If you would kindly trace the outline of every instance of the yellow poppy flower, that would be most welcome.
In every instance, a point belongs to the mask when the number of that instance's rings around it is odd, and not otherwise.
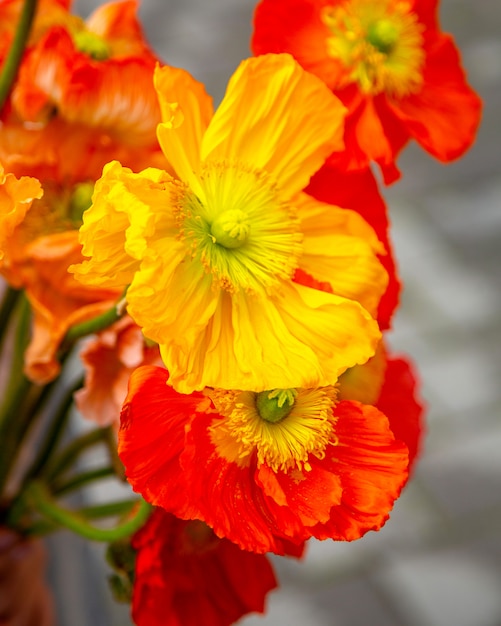
[[[128,286],[128,311],[149,338],[159,343],[162,357],[170,374],[169,383],[182,393],[213,387],[259,391],[273,388],[316,387],[333,384],[347,368],[366,361],[373,353],[381,333],[367,308],[373,312],[386,286],[387,276],[375,255],[383,250],[372,229],[356,213],[318,202],[301,192],[329,154],[342,148],[344,106],[318,78],[304,71],[288,54],[249,58],[238,67],[216,112],[202,86],[183,70],[166,67],[156,69],[155,79],[163,120],[156,134],[176,177],[153,167],[136,174],[114,161],[105,167],[80,231],[84,256],[91,258],[72,269],[83,283],[116,288]]]

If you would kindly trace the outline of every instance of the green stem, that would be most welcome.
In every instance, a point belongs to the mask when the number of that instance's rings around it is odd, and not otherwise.
[[[97,428],[75,439],[58,455],[52,458],[43,470],[43,474],[46,479],[51,482],[73,464],[78,457],[87,449],[100,442],[104,441],[107,435],[105,429],[101,428]]]
[[[0,457],[0,494],[2,494],[10,470],[19,450],[19,446],[28,429],[33,417],[30,412],[22,411],[35,386],[23,374],[24,358],[24,350],[28,340],[31,320],[31,309],[24,294],[16,305],[17,321],[14,340],[14,347],[9,369],[9,377],[6,388],[2,392],[3,397],[0,406],[0,439],[2,447],[2,453]]]
[[[129,514],[142,500],[134,499],[136,500],[125,500],[109,503],[84,507],[79,509],[78,513],[87,519],[96,519],[114,516],[121,516]]]
[[[69,419],[73,402],[73,396],[76,390],[82,387],[83,380],[80,378],[66,390],[63,397],[60,402],[49,429],[45,436],[44,440],[35,459],[32,464],[30,469],[27,474],[25,481],[35,478],[42,469],[47,463],[53,451],[56,447],[63,433]]]
[[[61,344],[60,351],[62,353],[66,352],[79,339],[88,335],[99,332],[107,328],[124,316],[126,312],[125,301],[125,296],[126,290],[113,307],[96,317],[72,326],[67,332]]]
[[[126,483],[126,477],[125,468],[118,454],[117,442],[117,438],[115,433],[112,428],[107,428],[105,443],[107,447],[110,458],[111,463],[114,469],[115,474],[119,480]]]
[[[88,523],[83,515],[70,511],[59,506],[50,494],[46,486],[40,482],[34,482],[25,490],[26,498],[30,500],[38,512],[50,521],[67,528],[84,537],[91,540],[109,542],[127,537],[134,533],[146,522],[151,510],[151,506],[143,500],[136,501],[135,505],[137,509],[135,515],[111,529],[100,529]],[[103,511],[103,506],[110,512],[112,505],[103,505],[99,508]],[[86,511],[92,511],[95,516],[98,507],[92,507]],[[120,508],[116,506],[124,503],[115,503],[115,507]],[[106,515],[117,514],[107,512]]]
[[[115,469],[111,466],[96,469],[81,473],[71,478],[64,482],[54,484],[52,490],[55,495],[60,496],[67,493],[84,486],[99,479],[111,476],[115,476]]]
[[[6,333],[10,318],[20,295],[21,291],[8,286],[6,286],[0,309],[0,351],[7,333]]]
[[[0,76],[0,112],[5,103],[17,74],[27,42],[35,15],[37,4],[37,0],[25,0],[12,44],[4,63]]]

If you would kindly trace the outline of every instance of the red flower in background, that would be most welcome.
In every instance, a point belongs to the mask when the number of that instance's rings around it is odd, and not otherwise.
[[[400,176],[395,164],[398,154],[410,139],[414,139],[428,152],[441,161],[448,162],[462,155],[473,142],[480,119],[481,101],[467,83],[457,49],[451,37],[440,30],[436,13],[439,0],[262,0],[256,7],[252,48],[254,53],[289,52],[308,70],[322,78],[349,109],[345,133],[346,151],[332,155],[332,163],[344,170],[364,169],[373,160],[381,166],[386,183],[391,183]]]
[[[266,594],[277,586],[273,570],[266,556],[243,551],[226,539],[218,539],[207,525],[199,521],[183,521],[160,509],[156,509],[146,524],[133,538],[132,544],[137,552],[132,604],[132,615],[136,626],[224,626],[228,626],[249,612],[263,612]]]

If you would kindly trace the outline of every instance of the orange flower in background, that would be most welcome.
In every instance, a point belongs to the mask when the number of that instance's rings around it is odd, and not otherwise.
[[[158,131],[160,144],[178,179],[152,167],[136,175],[116,162],[108,164],[96,186],[92,207],[86,211],[80,233],[86,262],[72,269],[84,284],[123,289],[127,285],[128,312],[148,337],[158,343],[174,387],[183,393],[209,386],[258,390],[332,384],[344,369],[371,357],[380,334],[373,317],[388,279],[375,254],[384,252],[372,229],[355,213],[320,203],[301,191],[341,139],[343,108],[319,79],[303,71],[289,55],[269,55],[244,61],[233,75],[219,109],[212,115],[212,104],[203,87],[184,71],[166,67],[157,69],[155,78],[164,120]],[[298,270],[329,286],[327,291],[307,286],[295,278]]]
[[[37,198],[41,198],[43,192],[39,181],[33,178],[27,177],[16,178],[13,174],[5,173],[2,165],[0,163],[0,270],[2,266],[2,261],[5,255],[5,247],[8,241],[16,227],[24,218],[32,203]]]
[[[395,163],[400,150],[413,138],[428,152],[441,161],[448,162],[462,155],[473,143],[480,118],[481,100],[467,83],[453,39],[440,30],[436,13],[439,0],[262,0],[256,7],[252,48],[254,53],[289,52],[308,70],[321,77],[348,108],[345,133],[346,151],[333,155],[332,163],[344,170],[364,169],[373,160],[381,167],[386,183],[391,183],[400,175]]]
[[[12,286],[25,289],[34,313],[33,335],[26,354],[26,375],[37,382],[47,382],[59,373],[57,354],[60,342],[70,327],[100,314],[113,305],[121,290],[82,285],[67,273],[68,266],[82,261],[77,233],[82,213],[89,206],[94,184],[102,172],[103,165],[113,158],[119,158],[127,165],[139,169],[151,164],[168,168],[156,138],[155,130],[160,118],[160,110],[152,78],[156,59],[146,43],[136,16],[137,3],[128,1],[102,5],[86,22],[69,12],[69,3],[52,0],[41,0],[18,77],[3,112],[0,139],[0,158],[7,172],[20,176],[28,174],[39,179],[44,191],[44,198],[33,203],[29,212],[16,208],[16,226],[6,244],[2,272]],[[0,17],[15,19],[8,24],[12,31],[16,26],[21,2],[0,2]]]
[[[160,509],[156,509],[145,526],[133,537],[132,544],[137,552],[132,604],[132,616],[136,626],[229,626],[246,614],[253,612],[264,613],[266,594],[277,586],[272,567],[265,556],[243,551],[226,539],[218,539],[204,523],[199,521],[183,521]]]
[[[119,434],[119,454],[125,466],[128,482],[147,500],[185,519],[202,519],[219,535],[247,550],[284,554],[290,542],[299,544],[309,537],[353,540],[383,525],[407,477],[408,456],[406,445],[395,439],[386,417],[376,408],[353,401],[337,401],[335,388],[273,390],[258,393],[241,391],[210,390],[190,395],[180,395],[167,385],[168,373],[162,368],[143,366],[131,375],[128,397],[123,409]]]
[[[158,102],[152,82],[153,69],[158,60],[147,44],[136,16],[137,2],[130,0],[100,6],[86,21],[67,13],[64,20],[55,19],[36,43],[27,50],[11,95],[13,112],[23,121],[46,123],[55,113],[67,122],[82,124],[105,132],[122,143],[138,145],[156,145],[155,131],[160,115]]]
[[[140,329],[127,315],[115,324],[88,341],[79,354],[85,370],[85,386],[74,394],[75,404],[82,415],[102,426],[114,425],[118,429],[121,409],[127,394],[129,376],[136,367],[147,364],[161,365],[161,360],[157,345],[148,346]]]
[[[40,184],[32,179],[21,178],[17,185],[13,186],[14,176],[10,174],[4,176],[4,185],[0,187],[1,198],[13,188],[28,184],[23,194],[29,193],[29,209],[26,211],[26,202],[17,202],[15,209],[8,214],[8,223],[1,233],[6,236],[1,248],[3,257],[0,272],[14,288],[24,288],[34,314],[32,337],[25,356],[25,373],[30,379],[42,383],[54,378],[59,372],[57,353],[61,341],[71,326],[96,316],[113,306],[120,292],[114,290],[82,286],[67,270],[70,264],[80,261],[81,254],[76,227],[79,223],[81,211],[90,201],[91,188],[79,186],[73,187],[73,193],[56,185],[46,185],[42,198]],[[31,202],[31,195],[36,191],[38,196]]]

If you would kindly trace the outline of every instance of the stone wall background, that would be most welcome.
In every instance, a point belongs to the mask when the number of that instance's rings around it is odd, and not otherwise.
[[[442,29],[455,35],[471,83],[485,99],[484,117],[476,145],[461,161],[444,167],[417,148],[409,148],[400,162],[404,180],[384,191],[391,213],[396,254],[406,288],[390,341],[396,351],[411,354],[420,370],[423,397],[428,405],[428,437],[415,477],[398,502],[389,522],[379,534],[371,533],[354,544],[312,543],[304,563],[276,560],[282,588],[269,597],[269,614],[264,618],[250,617],[240,622],[245,626],[501,626],[501,379],[501,181],[500,170],[501,118],[501,0],[441,0]],[[144,0],[140,10],[150,42],[166,62],[186,68],[207,85],[208,90],[219,102],[229,77],[241,59],[248,56],[253,0]],[[48,541],[51,549],[50,578],[57,595],[59,626],[130,626],[127,609],[115,606],[107,590],[100,549],[62,532]],[[75,10],[85,16],[99,3],[94,0],[77,0]],[[109,496],[105,485],[98,497]]]

